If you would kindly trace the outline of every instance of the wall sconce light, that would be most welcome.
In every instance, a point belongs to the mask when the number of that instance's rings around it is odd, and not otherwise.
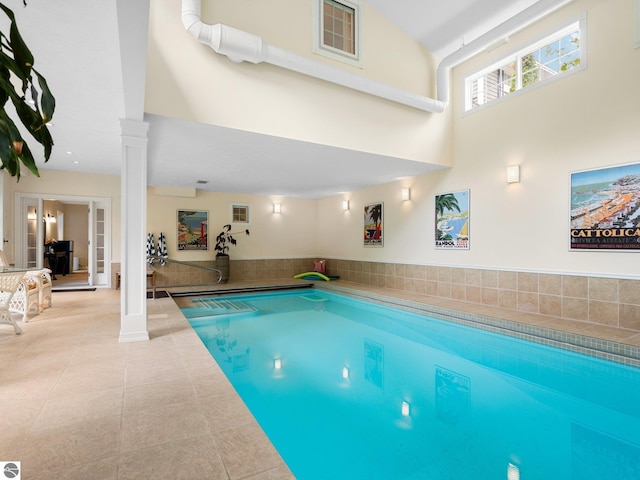
[[[343,367],[342,374],[343,379],[348,379],[350,374],[349,369],[350,368],[346,367],[347,366]]]
[[[410,188],[408,187],[403,187],[401,191],[401,195],[402,201],[406,201],[410,200]]]
[[[281,204],[279,203],[274,203],[273,206],[273,213],[276,214],[280,214],[281,212]]]
[[[278,358],[274,360],[274,369],[278,370],[281,369],[282,365],[281,360],[282,359]]]
[[[404,401],[402,403],[401,410],[402,416],[407,417],[410,415],[410,405],[408,402]]]
[[[343,200],[342,203],[342,207],[343,211],[348,211],[350,207],[349,206],[349,200]]]
[[[520,181],[520,165],[509,165],[511,166],[507,166],[507,183],[519,183]]]
[[[46,223],[56,223],[57,221],[55,217],[50,214],[47,214],[46,217],[43,217],[43,221]]]

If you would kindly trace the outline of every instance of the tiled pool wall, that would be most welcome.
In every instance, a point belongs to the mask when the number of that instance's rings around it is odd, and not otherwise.
[[[328,260],[329,274],[352,282],[467,302],[522,312],[539,314],[640,331],[640,280],[630,279],[497,270],[352,261]]]
[[[488,269],[418,265],[327,259],[328,274],[337,276],[347,281],[379,287],[484,305],[522,312],[539,314],[632,330],[640,332],[640,280],[632,279],[510,271]],[[291,278],[295,275],[313,269],[313,258],[294,259],[230,260],[230,282]],[[214,273],[168,262],[165,266],[153,265],[156,275],[156,285],[194,284],[213,282]],[[193,263],[215,268],[215,260]],[[119,271],[119,264],[114,264],[112,271]]]
[[[518,338],[568,350],[633,366],[640,367],[640,347],[574,333],[566,332],[540,326],[468,312],[443,307],[380,294],[375,292],[360,291],[347,287],[342,287],[337,284],[323,282],[318,284],[318,288],[343,295],[411,312],[443,319],[448,321]]]

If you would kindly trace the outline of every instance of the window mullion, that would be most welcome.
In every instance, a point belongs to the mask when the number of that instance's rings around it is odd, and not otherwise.
[[[516,91],[521,89],[523,84],[523,73],[522,60],[522,56],[517,56],[516,59],[516,67],[517,71],[516,76]]]

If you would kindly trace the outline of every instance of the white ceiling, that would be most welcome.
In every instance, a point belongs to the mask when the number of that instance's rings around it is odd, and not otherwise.
[[[209,182],[197,187],[205,190],[317,198],[389,182],[399,178],[427,173],[433,169],[432,165],[400,159],[390,160],[383,156],[224,128],[147,115],[144,119],[150,123],[148,157],[148,185],[195,187],[197,179]],[[52,130],[55,146],[50,162],[38,166],[43,169],[120,175],[120,118],[124,118],[124,96],[120,63],[116,0],[89,1],[85,0],[28,0],[25,8],[20,0],[4,0],[5,4],[14,10],[22,34],[35,56],[35,66],[47,79],[57,101]],[[376,9],[441,58],[454,51],[532,4],[536,0],[366,0]],[[213,144],[220,153],[217,158],[235,167],[225,170],[216,165],[215,177],[206,173],[214,159],[203,153],[210,152]],[[187,170],[176,158],[190,158],[190,166]],[[308,174],[321,158],[324,168]],[[197,178],[186,172],[198,172]]]

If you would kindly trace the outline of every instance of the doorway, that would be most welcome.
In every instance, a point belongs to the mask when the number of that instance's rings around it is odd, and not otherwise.
[[[53,289],[80,289],[90,287],[110,287],[111,269],[110,264],[111,198],[61,196],[57,195],[22,194],[16,193],[15,234],[15,257],[17,265],[23,265],[29,268],[48,268],[52,270]]]

